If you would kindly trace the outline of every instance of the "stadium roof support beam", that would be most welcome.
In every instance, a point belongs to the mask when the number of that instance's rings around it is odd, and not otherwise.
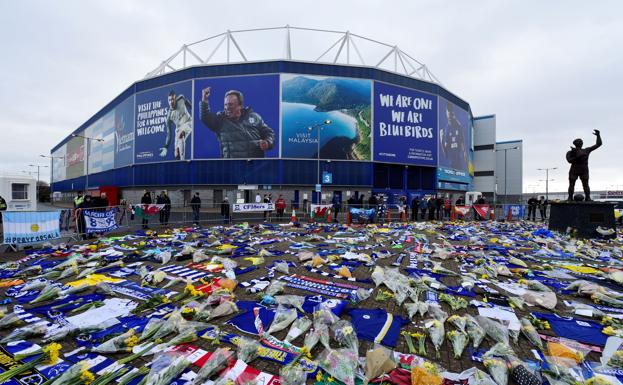
[[[285,35],[285,53],[281,50],[275,59],[297,60],[336,64],[343,63],[351,66],[351,46],[355,52],[361,65],[367,65],[365,61],[372,62],[376,61],[377,53],[366,52],[365,58],[358,46],[357,41],[363,41],[374,45],[388,48],[390,50],[373,66],[379,69],[392,71],[399,74],[439,84],[441,83],[425,64],[418,61],[395,45],[392,45],[346,31],[326,30],[285,25],[280,27],[261,28],[241,30],[231,30],[190,43],[184,45],[172,55],[166,59],[156,68],[147,74],[146,78],[162,75],[170,71],[175,71],[196,64],[190,57],[194,58],[200,65],[211,64],[215,56],[222,48],[225,42],[224,54],[226,63],[250,61],[235,35],[254,33],[261,33],[269,31],[283,31]],[[314,34],[315,41],[330,35],[332,44],[314,60],[314,59],[293,56],[292,46],[296,41],[292,34],[293,30]],[[211,51],[204,61],[202,60],[204,47]],[[327,58],[328,54],[338,47],[334,57]],[[234,50],[242,60],[233,58]],[[338,36],[337,40],[333,41],[334,34]],[[388,60],[392,55],[394,60]]]

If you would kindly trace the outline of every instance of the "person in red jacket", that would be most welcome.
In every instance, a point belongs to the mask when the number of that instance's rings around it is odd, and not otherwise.
[[[275,203],[275,208],[277,212],[277,215],[278,219],[282,219],[284,215],[284,213],[286,206],[286,202],[281,193]]]

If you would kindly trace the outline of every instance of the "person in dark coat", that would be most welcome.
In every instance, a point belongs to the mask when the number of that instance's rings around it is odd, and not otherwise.
[[[419,196],[415,195],[417,196],[414,196],[411,202],[411,221],[417,221],[417,215],[419,207],[419,201],[420,203]]]
[[[168,225],[170,215],[171,205],[171,201],[165,191],[161,191],[161,194],[156,198],[156,204],[160,204],[164,205],[159,214],[159,220],[161,225]]]
[[[223,221],[224,225],[229,223],[230,215],[230,206],[229,202],[228,197],[225,197],[223,201],[221,203],[220,211]]]
[[[536,210],[538,205],[538,201],[535,197],[531,197],[528,201],[528,220],[536,221]]]
[[[437,220],[439,220],[443,219],[443,205],[444,201],[442,197],[438,195],[435,201],[436,214]]]
[[[420,200],[419,204],[419,208],[421,212],[421,218],[422,220],[426,220],[426,213],[428,205],[427,203],[427,199],[424,197]]]
[[[152,204],[152,199],[150,193],[147,191],[145,191],[144,194],[141,199],[141,204],[146,205],[144,204],[150,205],[148,204]],[[144,217],[143,219],[142,217],[142,227],[143,229],[147,229],[148,227],[148,219]]]
[[[81,239],[86,240],[90,235],[86,233],[86,221],[83,210],[93,208],[93,203],[91,195],[86,195],[82,201],[82,202],[78,204],[77,209],[77,220],[78,234],[83,238]]]
[[[196,192],[194,196],[191,199],[190,203],[192,211],[193,223],[198,226],[200,220],[200,216],[201,200],[199,196],[199,192]]]
[[[332,208],[334,213],[333,222],[336,223],[338,222],[337,218],[339,213],[341,209],[341,204],[340,197],[337,193],[333,195],[332,204]]]
[[[430,197],[428,200],[427,204],[428,212],[428,219],[430,220],[434,220],[435,218],[435,214],[436,206],[435,199],[434,197]]]

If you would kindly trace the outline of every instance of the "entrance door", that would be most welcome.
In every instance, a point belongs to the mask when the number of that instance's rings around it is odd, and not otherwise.
[[[252,202],[252,191],[250,190],[244,190],[244,201],[245,203],[249,203]]]
[[[223,200],[223,190],[219,189],[215,189],[213,195],[213,202],[214,204],[221,203]]]

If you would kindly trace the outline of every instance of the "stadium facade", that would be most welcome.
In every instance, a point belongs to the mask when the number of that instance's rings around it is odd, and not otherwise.
[[[252,200],[257,193],[283,194],[292,204],[321,200],[330,201],[334,193],[344,201],[353,195],[384,194],[392,201],[402,194],[408,196],[441,193],[455,196],[471,189],[473,178],[473,116],[469,103],[435,82],[417,78],[372,66],[317,63],[289,60],[264,61],[192,66],[150,77],[134,83],[51,149],[52,191],[67,197],[79,190],[98,190],[104,186],[114,186],[127,201],[138,201],[145,190],[157,192],[166,189],[174,203],[187,203],[194,191],[200,191],[204,202],[219,202],[226,195],[231,201]],[[320,183],[322,194],[316,193]]]

